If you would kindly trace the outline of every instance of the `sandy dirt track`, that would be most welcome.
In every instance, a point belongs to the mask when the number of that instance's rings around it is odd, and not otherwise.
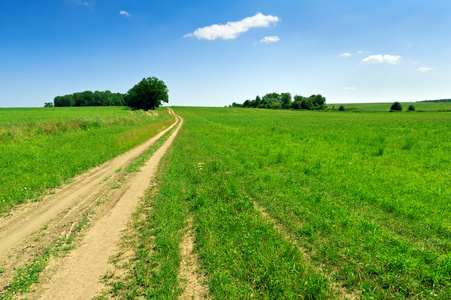
[[[35,286],[36,292],[25,295],[31,299],[92,299],[103,287],[98,279],[114,267],[108,263],[109,257],[115,253],[122,234],[136,207],[149,185],[161,158],[174,139],[183,122],[177,115],[179,127],[139,172],[130,174],[124,177],[124,169],[130,161],[145,150],[170,128],[130,151],[74,179],[72,183],[56,191],[39,202],[27,205],[13,212],[10,216],[0,219],[0,269],[5,270],[0,276],[0,290],[7,285],[16,268],[23,266],[27,261],[61,236],[68,236],[87,212],[95,208],[95,218],[83,237],[82,245],[69,253],[66,257],[52,259],[41,277],[40,284]]]

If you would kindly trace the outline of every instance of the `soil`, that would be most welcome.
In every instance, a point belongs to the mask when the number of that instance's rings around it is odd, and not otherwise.
[[[109,262],[109,257],[115,254],[122,235],[133,212],[149,186],[162,156],[171,144],[182,124],[183,120],[177,116],[179,127],[163,145],[138,172],[126,175],[124,170],[128,163],[144,151],[175,124],[143,144],[116,158],[73,179],[72,183],[54,191],[40,202],[30,203],[19,208],[0,220],[0,271],[0,291],[5,289],[16,269],[22,267],[37,255],[42,254],[45,248],[51,246],[60,237],[67,237],[74,231],[81,220],[94,210],[94,214],[89,215],[90,223],[89,227],[80,238],[81,245],[64,257],[51,259],[47,267],[40,276],[40,283],[33,286],[34,292],[24,295],[30,299],[92,299],[103,287],[101,277],[114,268]]]
[[[201,274],[196,252],[194,252],[194,233],[192,216],[188,220],[188,225],[181,244],[181,254],[182,256],[180,268],[179,277],[184,284],[184,290],[180,298],[181,299],[209,299],[208,292],[208,288],[205,283],[206,277],[202,272]]]

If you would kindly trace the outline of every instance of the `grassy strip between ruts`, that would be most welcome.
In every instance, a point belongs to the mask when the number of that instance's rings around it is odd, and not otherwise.
[[[110,118],[74,119],[55,121],[47,120],[43,126],[46,130],[36,130],[38,126],[34,123],[28,126],[15,128],[13,139],[8,140],[2,139],[0,143],[0,213],[8,211],[12,207],[29,199],[37,200],[45,190],[59,186],[63,182],[138,145],[169,126],[173,123],[173,119],[164,108],[157,117],[150,117],[144,114],[139,114]]]
[[[76,245],[73,243],[75,238],[82,229],[89,225],[90,221],[89,216],[95,213],[95,208],[93,208],[73,229],[68,237],[60,238],[55,242],[54,246],[47,247],[42,254],[35,257],[32,262],[31,262],[22,268],[18,269],[16,274],[12,279],[7,289],[0,295],[0,299],[14,299],[14,295],[27,292],[32,284],[38,281],[40,274],[46,267],[50,259],[54,256],[58,256],[58,257],[66,255],[68,251],[72,250]],[[127,167],[127,171],[125,174],[139,171],[139,167],[143,165],[155,151],[159,149],[163,143],[167,140],[176,129],[177,125],[162,136],[152,145],[132,162]],[[102,204],[100,201],[98,205]]]

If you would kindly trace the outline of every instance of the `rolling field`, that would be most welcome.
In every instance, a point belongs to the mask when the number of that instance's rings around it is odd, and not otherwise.
[[[123,107],[85,107],[81,108],[20,108],[0,109],[0,213],[7,211],[12,207],[29,199],[38,200],[45,190],[59,186],[64,182],[118,155],[138,145],[170,125],[173,121],[165,109],[160,111],[159,116],[152,117],[139,111],[132,112]]]
[[[174,109],[186,122],[160,168],[158,195],[149,195],[135,224],[137,244],[136,260],[127,279],[113,283],[112,294],[124,298],[144,296],[175,299],[184,285],[177,278],[182,257],[179,248],[185,232],[192,226],[195,243],[194,252],[198,257],[198,270],[206,276],[204,283],[213,299],[333,299],[337,298],[390,299],[406,298],[421,299],[447,299],[451,296],[451,114],[446,112],[402,113],[339,113],[278,111],[258,109],[212,108],[190,108],[179,107]]]

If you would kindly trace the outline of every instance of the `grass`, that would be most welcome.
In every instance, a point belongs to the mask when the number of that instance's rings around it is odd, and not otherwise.
[[[438,109],[421,108],[415,104],[418,112],[402,113],[378,112],[367,107],[357,114],[352,112],[305,112],[226,108],[174,108],[175,112],[184,118],[185,123],[173,145],[163,159],[158,176],[158,190],[150,190],[134,219],[135,231],[134,241],[135,253],[128,276],[121,281],[113,281],[111,293],[114,297],[131,299],[143,297],[174,300],[182,293],[178,275],[181,257],[179,246],[182,240],[188,216],[192,216],[195,233],[195,249],[200,259],[200,270],[206,274],[210,297],[217,299],[245,298],[272,299],[336,299],[340,292],[338,287],[363,299],[433,298],[446,299],[451,297],[451,158],[451,116],[449,112],[427,111]],[[264,208],[277,227],[255,207],[254,202]]]
[[[328,104],[328,110],[337,110],[342,104],[346,111],[363,112],[388,112],[393,102],[387,102],[385,103],[356,103],[334,104]],[[417,112],[451,112],[451,102],[401,102],[402,107],[404,112],[406,112],[409,106],[412,104]]]
[[[340,292],[337,287],[364,299],[425,298],[451,298],[451,175],[451,115],[445,112],[401,113],[304,112],[225,108],[179,108],[173,109],[185,119],[185,123],[163,165],[159,177],[161,185],[157,196],[146,205],[150,213],[144,225],[147,229],[140,239],[140,248],[147,256],[136,259],[147,281],[130,278],[131,285],[119,284],[122,295],[130,291],[150,292],[156,298],[176,298],[180,288],[176,278],[180,259],[178,245],[183,235],[183,220],[192,214],[194,222],[196,247],[202,270],[206,273],[211,297],[221,299],[240,298],[285,299],[295,298],[312,299],[336,298]],[[257,202],[282,229],[282,233],[253,206]]]
[[[0,126],[0,193],[0,212],[6,212],[19,203],[23,203],[29,199],[38,199],[47,189],[56,187],[78,174],[82,173],[138,145],[174,122],[165,109],[160,110],[158,117],[150,117],[139,112],[131,112],[122,108],[96,108],[80,108],[50,109],[61,113],[58,119],[53,119],[54,115],[47,112],[47,108],[35,109],[10,109],[4,110],[12,115],[17,110],[37,119],[40,112],[42,120],[24,122],[25,117],[21,114],[15,123]],[[3,120],[12,119],[7,115]]]
[[[52,120],[64,120],[82,117],[87,118],[98,117],[102,118],[119,117],[130,116],[130,110],[126,107],[112,107],[63,107],[41,108],[0,108],[0,125],[21,123],[22,124],[31,124],[39,121]]]

